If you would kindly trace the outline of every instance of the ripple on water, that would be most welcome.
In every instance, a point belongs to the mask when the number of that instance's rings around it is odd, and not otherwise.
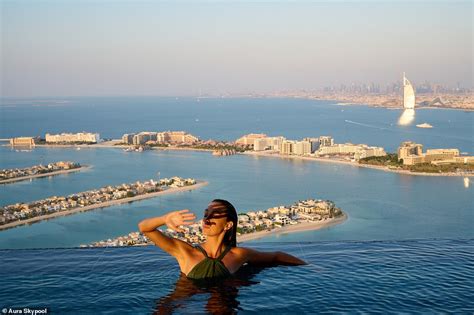
[[[404,312],[415,313],[438,312],[470,313],[474,311],[474,296],[472,292],[474,285],[474,240],[416,240],[418,241],[382,242],[259,243],[257,248],[264,250],[282,250],[304,258],[310,264],[297,267],[279,267],[264,269],[243,269],[238,279],[214,283],[196,283],[179,276],[178,263],[155,247],[76,249],[0,250],[2,260],[0,296],[1,306],[33,306],[44,305],[59,313],[97,313],[101,314],[171,312],[182,314],[197,312],[217,313],[228,312],[257,313],[277,312],[290,313],[371,312]]]

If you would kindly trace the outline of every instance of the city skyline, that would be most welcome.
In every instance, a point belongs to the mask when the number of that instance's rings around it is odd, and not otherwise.
[[[427,81],[451,88],[472,89],[472,3],[468,1],[375,2],[365,1],[337,2],[231,2],[209,1],[197,3],[185,1],[171,2],[116,2],[90,1],[78,3],[71,1],[2,1],[1,97],[141,95],[198,95],[202,93],[216,94],[256,92],[265,93],[288,89],[318,89],[326,87],[374,82],[383,86],[400,80],[401,73],[406,72],[415,87]]]

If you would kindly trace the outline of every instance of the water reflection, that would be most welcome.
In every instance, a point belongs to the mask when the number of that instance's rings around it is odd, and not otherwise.
[[[245,265],[231,278],[218,280],[194,280],[187,278],[182,272],[175,285],[174,291],[158,300],[152,314],[168,314],[178,312],[188,312],[193,300],[194,295],[208,295],[205,305],[205,312],[212,314],[233,314],[240,310],[238,296],[240,287],[247,287],[260,282],[250,280],[264,268],[253,266]]]
[[[410,125],[413,121],[415,117],[415,110],[413,109],[405,109],[399,118],[398,123],[400,125]]]

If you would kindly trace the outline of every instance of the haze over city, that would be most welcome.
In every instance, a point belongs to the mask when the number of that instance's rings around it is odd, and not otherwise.
[[[1,55],[1,97],[58,96],[144,95],[186,95],[253,92],[262,93],[287,89],[312,89],[333,85],[370,82],[385,84],[401,80],[401,74],[405,71],[415,85],[427,80],[442,85],[472,88],[472,1],[433,1],[412,2],[404,1],[299,2],[235,2],[207,1],[198,3],[185,1],[140,2],[124,1],[117,2],[99,1],[1,1],[1,24],[2,32]]]

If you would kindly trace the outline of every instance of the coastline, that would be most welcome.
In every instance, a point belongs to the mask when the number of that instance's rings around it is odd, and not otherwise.
[[[239,154],[253,156],[271,157],[275,158],[290,159],[296,159],[330,163],[348,165],[356,167],[367,168],[388,172],[396,173],[404,175],[417,176],[452,177],[474,177],[474,174],[466,173],[468,174],[456,173],[435,173],[413,172],[406,170],[391,169],[387,167],[383,166],[372,165],[355,163],[353,162],[327,158],[287,155],[283,156],[278,154],[252,151],[246,151],[244,152],[237,152],[234,154]],[[113,140],[102,143],[89,145],[45,145],[35,145],[40,147],[72,148],[76,147],[83,148],[126,148],[130,145],[116,145],[110,144],[119,142],[121,140]],[[153,147],[150,149],[157,150],[182,151],[191,151],[212,152],[212,149],[187,148],[179,147]],[[9,146],[8,144],[3,146]],[[0,184],[4,184],[1,181]],[[48,174],[47,176],[52,174]]]
[[[112,140],[110,141],[106,141],[101,143],[93,144],[66,144],[62,145],[42,144],[36,144],[35,147],[58,148],[118,148],[125,149],[131,146],[129,145],[116,145],[113,143],[118,143],[122,141],[118,140]],[[150,150],[163,150],[190,151],[197,151],[212,152],[214,149],[191,148],[170,146],[172,147],[151,147]],[[8,144],[4,144],[1,146],[11,146]]]
[[[170,194],[180,192],[196,189],[207,185],[209,183],[206,181],[201,181],[193,185],[168,189],[164,191],[155,192],[142,195],[114,200],[86,206],[53,213],[32,218],[8,223],[0,226],[0,231],[16,227],[22,225],[31,224],[45,220],[51,219],[57,217],[69,215],[80,212],[88,211],[100,208],[104,208],[134,201],[152,198],[162,195]]]
[[[353,97],[341,95],[341,96],[323,94],[309,95],[305,94],[299,95],[289,93],[291,94],[273,94],[251,95],[235,95],[227,96],[227,98],[265,98],[269,99],[273,98],[282,99],[302,99],[320,101],[327,101],[340,103],[341,106],[350,106],[354,105],[378,108],[393,109],[403,110],[403,101],[400,97],[397,104],[393,104],[394,98],[401,96],[396,95],[374,95],[370,96],[366,95],[360,95]],[[446,106],[433,105],[429,106],[416,106],[415,109],[437,109],[456,110],[460,110],[469,112],[474,111],[474,105],[470,104],[466,108],[462,105]],[[425,100],[426,95],[422,94],[420,98],[426,101],[430,101],[430,96]],[[377,100],[376,97],[389,97],[389,99]],[[362,100],[356,98],[365,98]],[[431,99],[435,97],[434,95]]]
[[[332,159],[327,158],[309,157],[305,156],[285,155],[275,154],[260,152],[250,152],[246,152],[240,154],[246,154],[244,155],[254,156],[271,157],[276,158],[305,160],[319,162],[324,162],[336,164],[340,164],[352,166],[356,167],[367,168],[388,172],[396,173],[405,175],[424,176],[449,177],[473,177],[474,174],[443,173],[429,173],[413,172],[406,170],[401,170],[389,169],[388,167],[382,166],[371,165],[355,163],[354,162]]]
[[[268,97],[285,98],[296,98],[312,100],[321,101],[333,101],[338,103],[338,105],[345,106],[353,106],[351,105],[365,106],[377,108],[396,109],[403,110],[402,100],[400,100],[400,105],[393,105],[383,104],[383,102],[379,102],[372,100],[367,99],[365,100],[358,100],[350,97],[346,98],[325,96],[306,96],[270,96]],[[471,104],[471,107],[453,106],[442,106],[432,105],[430,106],[415,106],[415,109],[435,109],[458,110],[472,112],[474,109]]]
[[[301,223],[294,225],[288,225],[268,231],[268,230],[244,234],[237,236],[237,242],[240,243],[275,235],[308,231],[321,229],[326,228],[343,223],[348,218],[347,214],[343,212],[342,216],[328,220],[311,222],[307,222]]]
[[[392,106],[380,104],[374,104],[363,102],[358,102],[352,101],[350,102],[342,101],[335,99],[316,99],[308,98],[312,100],[329,101],[333,101],[338,103],[334,105],[343,106],[365,106],[375,108],[382,108],[392,110],[404,110],[404,108],[399,106]],[[453,110],[469,112],[474,112],[474,108],[452,107],[430,106],[415,106],[415,110],[432,110],[430,109],[439,110]]]
[[[55,171],[53,172],[34,175],[32,175],[21,177],[2,180],[0,180],[0,184],[6,184],[14,182],[26,180],[36,178],[52,176],[70,173],[80,171],[84,169],[92,168],[93,167],[89,165],[85,165],[78,168],[71,169],[65,170]]]

